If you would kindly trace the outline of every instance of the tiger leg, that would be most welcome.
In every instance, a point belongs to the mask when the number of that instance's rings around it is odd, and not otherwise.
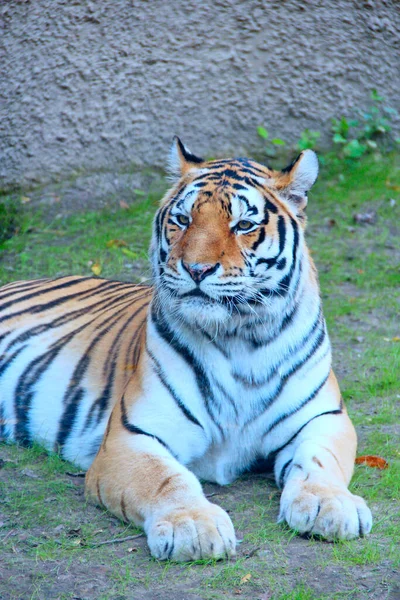
[[[119,417],[117,405],[113,411],[107,435],[86,477],[86,496],[125,521],[131,521],[144,528],[151,553],[155,558],[182,561],[233,556],[235,552],[235,534],[230,518],[224,510],[207,500],[197,479],[186,467],[179,463],[157,438],[137,433],[127,432],[118,427]]]
[[[280,452],[275,465],[275,475],[278,483],[283,489],[280,504],[279,521],[285,521],[298,532],[320,535],[327,539],[351,539],[369,533],[372,525],[372,515],[364,500],[360,497],[351,493],[347,488],[353,472],[357,440],[354,428],[345,410],[341,413],[324,415],[314,419],[300,432],[292,444]]]

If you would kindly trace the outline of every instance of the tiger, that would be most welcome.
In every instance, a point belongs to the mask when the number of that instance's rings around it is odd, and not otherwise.
[[[173,184],[160,203],[154,219],[151,244],[152,286],[81,276],[15,282],[0,288],[0,440],[28,446],[33,440],[86,470],[85,497],[127,522],[143,527],[151,555],[160,560],[186,561],[234,557],[237,543],[232,521],[222,507],[211,502],[204,494],[200,480],[226,485],[260,465],[271,472],[281,493],[278,520],[301,534],[345,540],[368,534],[372,526],[371,512],[363,499],[347,490],[353,473],[357,436],[345,408],[331,364],[331,348],[322,309],[316,269],[305,241],[307,194],[318,176],[318,158],[312,150],[304,150],[285,170],[275,170],[246,158],[204,160],[194,154],[176,137],[168,161]]]

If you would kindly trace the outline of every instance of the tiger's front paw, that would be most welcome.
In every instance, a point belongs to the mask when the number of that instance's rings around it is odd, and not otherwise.
[[[236,540],[233,526],[231,520],[225,511],[218,506],[208,502],[197,507],[191,508],[182,508],[168,511],[163,514],[157,514],[145,527],[151,555],[160,560],[170,559],[176,561],[188,561],[209,558],[229,558],[235,555]]]
[[[329,540],[338,539],[351,539],[361,536],[370,532],[372,525],[372,516],[370,510],[362,498],[352,494],[344,487],[330,485],[324,482],[305,482],[294,479],[288,481],[281,496],[279,522],[286,521],[288,525],[301,533],[320,535]]]

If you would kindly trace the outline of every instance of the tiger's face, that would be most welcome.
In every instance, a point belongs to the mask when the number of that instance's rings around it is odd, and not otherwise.
[[[232,319],[259,316],[281,309],[283,303],[295,293],[301,278],[301,259],[304,253],[303,229],[305,221],[304,210],[307,200],[307,192],[316,179],[318,168],[316,156],[312,151],[304,151],[293,164],[282,172],[277,172],[248,159],[231,159],[206,162],[191,154],[177,138],[173,147],[171,164],[180,179],[164,199],[155,219],[152,252],[156,288],[161,301],[165,307],[189,323],[205,328],[213,323],[221,325]]]

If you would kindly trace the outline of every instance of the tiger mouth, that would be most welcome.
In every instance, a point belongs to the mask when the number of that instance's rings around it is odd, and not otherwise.
[[[195,289],[185,293],[180,297],[182,298],[186,298],[190,297],[199,298],[209,301],[214,301],[216,300],[210,297],[210,296],[206,294],[199,288],[195,288]]]
[[[216,298],[210,296],[204,292],[200,288],[196,288],[188,292],[187,292],[180,296],[181,299],[192,298],[197,298],[202,300],[206,303],[211,304],[221,305],[225,306],[230,307],[234,304],[239,303],[239,300],[234,296],[220,296]]]

